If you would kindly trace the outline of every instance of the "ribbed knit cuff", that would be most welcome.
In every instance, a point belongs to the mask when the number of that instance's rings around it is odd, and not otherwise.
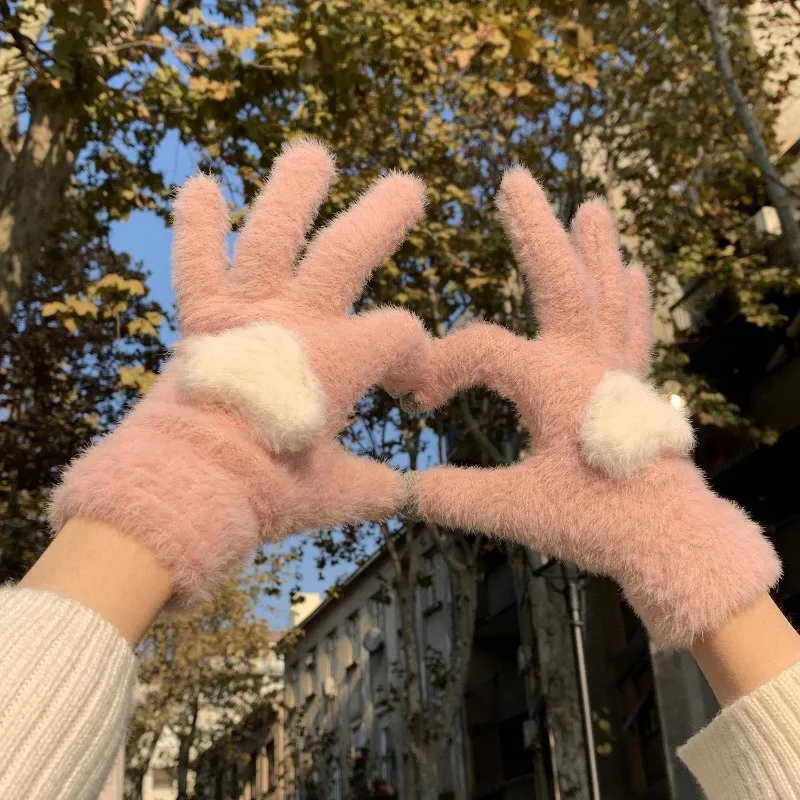
[[[742,697],[720,712],[714,720],[678,750],[678,754],[697,779],[709,800],[739,798],[750,800],[783,800],[800,797],[800,662],[751,693]]]
[[[136,674],[135,657],[130,645],[107,620],[77,602],[40,589],[0,588],[0,766],[0,796],[5,800],[44,798],[48,800],[85,800],[98,797],[123,738]]]

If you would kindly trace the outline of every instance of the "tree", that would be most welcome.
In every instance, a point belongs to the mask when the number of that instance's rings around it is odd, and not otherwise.
[[[778,214],[786,241],[789,260],[795,270],[800,270],[800,226],[796,219],[790,194],[772,160],[767,140],[760,121],[750,104],[738,81],[731,58],[731,51],[725,31],[725,23],[722,10],[716,0],[696,0],[706,19],[713,47],[714,56],[720,77],[749,143],[752,160],[764,176],[766,193]]]
[[[264,600],[278,592],[288,561],[281,553],[261,554],[243,574],[228,579],[212,599],[191,613],[164,615],[156,620],[138,648],[141,701],[134,714],[128,757],[128,797],[141,797],[141,782],[148,768],[157,742],[163,730],[168,729],[178,740],[175,764],[179,800],[193,796],[190,775],[198,754],[220,741],[259,703],[264,701],[264,691],[270,689],[271,678],[264,670],[273,645],[264,615]]]
[[[221,0],[214,4],[213,22],[206,22],[199,0],[132,0],[74,3],[63,0],[3,0],[0,4],[0,164],[0,336],[6,336],[10,317],[39,263],[40,252],[59,221],[61,204],[71,183],[81,183],[80,169],[88,169],[99,179],[103,197],[102,214],[111,219],[122,219],[132,208],[156,208],[164,212],[168,193],[161,175],[153,169],[154,152],[168,130],[176,130],[181,120],[172,118],[174,109],[191,118],[190,105],[224,95],[228,88],[205,79],[181,83],[181,63],[193,62],[201,73],[207,61],[197,41],[203,39],[205,27],[227,30],[229,64],[237,61],[248,40],[243,20],[262,4]]]
[[[702,16],[695,4],[645,2],[609,11],[608,24],[597,32],[602,41],[625,39],[625,56],[612,59],[601,74],[591,113],[591,136],[577,162],[587,189],[608,185],[623,226],[625,246],[649,269],[662,330],[672,331],[669,309],[688,288],[694,292],[685,304],[698,324],[720,298],[727,298],[735,311],[757,326],[785,324],[779,299],[800,289],[796,271],[779,257],[769,264],[765,245],[750,228],[749,220],[767,201],[765,180],[751,160],[746,139],[730,121],[735,112],[718,77],[711,40]],[[771,433],[756,429],[718,389],[692,370],[688,357],[669,335],[657,347],[654,376],[660,383],[669,381],[685,399],[700,425],[730,430],[731,434],[769,440]],[[738,77],[765,129],[769,129],[782,94],[764,92],[779,53],[773,49],[760,56],[748,45],[743,14],[732,18],[728,36],[736,35],[737,58],[748,67]]]
[[[146,273],[130,264],[129,257],[114,253],[109,244],[107,227],[84,214],[91,198],[75,194],[70,196],[63,211],[63,230],[41,254],[35,276],[11,318],[13,336],[0,343],[0,404],[9,422],[0,428],[0,511],[3,517],[0,532],[0,575],[4,581],[20,578],[47,544],[46,506],[49,490],[63,466],[89,442],[111,428],[140,391],[152,380],[164,350],[158,334],[165,312],[146,295]]]

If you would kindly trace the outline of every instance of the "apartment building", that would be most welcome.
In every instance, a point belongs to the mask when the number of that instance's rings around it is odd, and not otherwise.
[[[413,796],[402,712],[402,635],[391,585],[392,564],[384,552],[379,552],[338,586],[335,594],[313,608],[285,638],[285,693],[255,709],[234,734],[204,753],[198,767],[198,783],[206,800],[360,800],[364,798]],[[590,798],[586,774],[586,749],[581,730],[582,713],[572,636],[575,622],[564,596],[570,573],[556,564],[537,574],[526,568],[519,548],[488,548],[481,559],[472,648],[461,708],[439,771],[438,797],[450,800],[552,800],[560,795],[556,785],[570,772],[580,783],[573,796]],[[594,752],[601,798],[652,800],[693,796],[680,793],[678,778],[671,773],[666,751],[670,720],[663,712],[686,692],[654,680],[646,634],[611,581],[580,578],[578,621],[585,631],[586,699],[594,733]],[[417,633],[422,651],[429,643],[446,654],[453,641],[453,610],[448,567],[421,536],[420,546],[430,584],[419,589]],[[697,689],[688,722],[697,729],[716,706]],[[553,599],[545,626],[537,616],[546,596]],[[564,646],[556,650],[552,630],[566,631]]]
[[[403,755],[405,746],[397,676],[403,662],[400,623],[391,588],[392,567],[386,554],[381,550],[337,587],[336,596],[327,599],[301,621],[292,635],[298,640],[286,657],[285,697],[286,713],[284,737],[285,790],[301,798],[328,797],[334,800],[357,796],[410,796],[408,767]],[[431,576],[431,585],[422,591],[418,634],[423,651],[428,642],[446,654],[452,638],[447,573],[438,555],[427,552],[422,558]],[[457,800],[467,800],[463,734],[458,728],[440,767],[440,789],[447,796]],[[423,683],[423,693],[431,689]]]

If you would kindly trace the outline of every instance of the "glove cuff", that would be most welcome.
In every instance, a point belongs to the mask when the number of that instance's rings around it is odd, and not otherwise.
[[[652,551],[662,550],[658,565],[644,559],[638,574],[619,574],[619,579],[631,604],[640,616],[658,648],[667,650],[689,648],[697,639],[717,630],[738,613],[777,585],[782,569],[776,551],[759,526],[737,505],[716,495],[706,488],[702,496],[697,493],[687,529],[673,532],[667,539],[671,553],[668,557],[659,545],[652,541]],[[681,521],[676,512],[675,524],[680,527]]]
[[[78,517],[105,522],[142,541],[172,573],[174,589],[169,608],[188,609],[210,598],[224,579],[239,569],[264,537],[264,532],[277,529],[278,521],[274,506],[263,487],[269,486],[270,476],[263,468],[269,464],[256,453],[244,460],[237,451],[243,443],[209,442],[204,451],[189,439],[169,436],[135,420],[135,414],[118,429],[71,464],[52,496],[48,516],[53,533],[57,534],[70,519]],[[259,479],[262,487],[260,502],[255,504],[250,486]],[[261,468],[246,476],[239,474],[252,464],[252,458],[259,458]],[[226,461],[212,457],[209,451],[225,452]]]

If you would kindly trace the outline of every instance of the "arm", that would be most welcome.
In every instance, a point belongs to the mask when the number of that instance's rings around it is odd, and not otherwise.
[[[439,467],[414,476],[415,508],[423,519],[513,540],[616,580],[659,648],[691,649],[723,704],[731,704],[680,753],[711,798],[800,798],[800,715],[797,710],[800,686],[800,646],[796,635],[767,595],[780,579],[781,565],[771,542],[741,508],[715,495],[690,457],[694,436],[688,417],[665,402],[660,388],[649,383],[650,307],[646,276],[636,266],[624,266],[610,210],[600,201],[588,201],[577,212],[569,236],[552,212],[542,188],[523,167],[507,171],[497,197],[498,209],[529,287],[540,327],[534,341],[495,342],[490,363],[475,364],[483,354],[437,343],[429,363],[437,364],[437,353],[456,361],[462,376],[488,370],[493,386],[502,383],[530,430],[531,444],[524,459],[504,469]],[[442,402],[456,386],[446,384],[447,371],[441,369],[424,377],[421,404]],[[529,386],[531,374],[543,379]]]
[[[739,698],[759,688],[800,661],[800,636],[768,595],[764,595],[717,631],[697,642],[692,649],[692,654],[706,677],[720,704],[724,707],[733,703]]]
[[[421,324],[387,313],[381,337],[348,309],[367,277],[401,240],[423,210],[423,186],[417,178],[389,175],[316,237],[304,252],[305,235],[323,200],[334,171],[333,158],[321,144],[304,140],[284,148],[240,235],[235,268],[227,271],[228,208],[218,186],[208,176],[191,179],[175,199],[173,276],[182,338],[162,376],[117,428],[72,462],[52,496],[48,517],[57,538],[17,588],[0,588],[0,799],[72,800],[97,797],[122,740],[136,670],[133,650],[162,606],[191,610],[212,596],[222,581],[238,571],[264,541],[275,542],[303,529],[390,516],[403,500],[401,477],[384,464],[347,458],[336,438],[359,395],[384,374],[387,350],[401,324],[405,335],[392,364],[410,380],[426,355],[427,339]],[[344,328],[366,340],[356,356],[341,332]]]
[[[800,638],[769,596],[765,595],[731,619],[717,631],[695,644],[692,652],[724,709],[714,720],[679,749],[678,754],[694,775],[710,800],[737,798],[773,800],[800,796]]]
[[[61,799],[98,797],[123,740],[137,673],[133,648],[172,591],[169,573],[140,542],[105,524],[81,520],[70,521],[16,588],[0,588],[0,629],[3,635],[0,664],[0,796],[6,800],[26,800],[31,797]]]
[[[71,520],[19,584],[20,588],[45,590],[76,601],[106,619],[133,645],[137,644],[171,594],[172,584],[170,573],[141,542],[106,524],[85,520]]]

